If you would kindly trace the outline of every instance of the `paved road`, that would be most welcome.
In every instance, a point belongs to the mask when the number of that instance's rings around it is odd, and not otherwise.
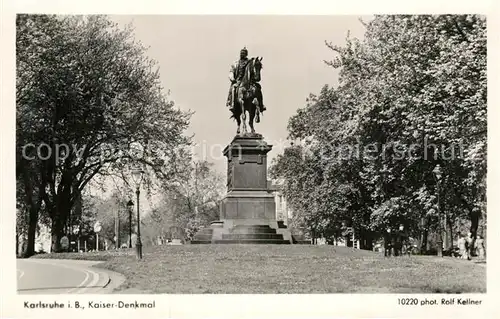
[[[31,259],[17,259],[17,273],[18,293],[23,294],[67,294],[106,293],[112,292],[107,287],[110,282],[110,273],[91,266],[99,262],[88,261],[45,259]]]

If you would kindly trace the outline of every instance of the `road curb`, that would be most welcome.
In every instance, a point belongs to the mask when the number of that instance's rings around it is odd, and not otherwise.
[[[101,264],[105,262],[100,262],[96,264],[91,267],[102,275],[106,275],[107,279],[106,283],[104,284],[100,290],[104,293],[112,293],[118,288],[126,281],[126,277],[123,275],[117,272],[107,269],[103,267],[95,267],[99,264]]]
[[[108,279],[104,286],[102,287],[105,288],[110,284],[111,280],[108,276]]]
[[[67,268],[84,272],[88,276],[90,275],[89,279],[85,286],[79,288],[80,293],[87,294],[108,294],[113,292],[117,288],[125,282],[125,278],[122,274],[97,266],[104,263],[104,261],[70,260],[72,259],[41,259],[33,258],[29,261],[36,263],[38,263],[60,267]]]
[[[91,266],[90,269],[94,272],[100,277],[95,285],[95,288],[101,289],[106,287],[109,284],[110,280],[109,274],[100,270],[99,268]]]

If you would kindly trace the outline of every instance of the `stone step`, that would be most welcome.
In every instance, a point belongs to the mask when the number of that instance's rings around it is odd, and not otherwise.
[[[231,233],[236,234],[255,234],[259,233],[262,234],[276,234],[276,230],[272,228],[268,227],[269,228],[247,228],[240,227],[236,228],[231,229]]]
[[[194,238],[207,237],[211,238],[212,236],[212,234],[211,233],[207,233],[203,234],[198,233],[196,234],[195,234]]]
[[[235,228],[270,228],[270,226],[268,225],[245,225],[241,224],[243,225],[237,225],[233,227]]]
[[[200,230],[197,232],[200,234],[211,234],[213,233],[213,229],[209,228],[204,228]]]
[[[247,233],[245,234],[233,233],[231,234],[223,234],[222,237],[223,240],[228,240],[249,239],[278,239],[282,240],[284,235],[272,233]]]
[[[276,230],[272,228],[268,225],[237,225],[231,229],[231,233],[241,234],[256,233],[264,233],[275,234]]]
[[[290,241],[281,239],[232,239],[230,240],[215,240],[214,243],[217,244],[290,244]]]
[[[201,241],[211,241],[213,232],[213,229],[208,228],[204,228],[194,235],[194,240]]]
[[[197,240],[193,240],[189,243],[194,244],[210,244],[212,243],[211,240],[199,240],[195,239]]]
[[[210,240],[212,239],[212,235],[203,235],[197,234],[196,236],[195,234],[194,240]]]

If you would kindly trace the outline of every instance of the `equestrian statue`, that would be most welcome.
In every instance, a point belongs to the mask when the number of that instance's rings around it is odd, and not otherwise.
[[[237,134],[247,134],[247,126],[246,117],[248,111],[249,119],[248,123],[252,134],[256,133],[253,125],[254,119],[256,123],[260,123],[260,116],[266,109],[263,103],[263,98],[261,86],[259,83],[261,79],[260,73],[262,68],[262,57],[248,58],[248,51],[245,46],[240,52],[240,59],[232,64],[230,70],[229,77],[231,84],[226,105],[232,113],[232,117],[237,120]],[[242,127],[242,133],[239,127]]]

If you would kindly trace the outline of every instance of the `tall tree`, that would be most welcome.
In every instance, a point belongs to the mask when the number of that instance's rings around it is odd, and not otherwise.
[[[291,203],[322,199],[320,204],[309,204],[308,210],[298,210],[327,225],[338,225],[331,222],[343,218],[369,239],[373,235],[402,224],[416,233],[421,225],[429,225],[431,231],[438,229],[438,210],[446,215],[449,225],[459,218],[468,218],[471,224],[470,230],[475,238],[479,217],[485,208],[486,140],[486,22],[484,17],[473,15],[410,15],[378,16],[366,24],[364,40],[347,38],[345,46],[326,45],[335,53],[334,59],[325,63],[340,70],[339,86],[335,88],[324,87],[319,96],[311,96],[309,103],[289,120],[290,138],[303,142],[314,156],[297,160],[297,155],[290,159],[286,152],[276,161],[274,171],[286,180],[285,191]],[[442,167],[443,177],[438,181],[432,172],[438,163]],[[441,183],[440,210],[437,209],[437,182]],[[302,166],[308,163],[314,168],[308,171]],[[299,176],[310,184],[296,182]],[[293,187],[299,183],[302,190]]]
[[[183,133],[189,122],[190,114],[176,109],[161,88],[158,68],[155,62],[146,56],[146,47],[133,39],[132,27],[122,29],[104,16],[45,16],[19,15],[17,21],[17,98],[19,142],[17,152],[20,175],[35,172],[23,180],[34,180],[37,184],[32,187],[37,196],[32,196],[25,201],[33,202],[33,212],[42,199],[51,219],[52,251],[59,251],[61,238],[72,208],[80,194],[95,176],[122,173],[133,164],[140,164],[147,172],[146,178],[150,181],[171,178],[176,175],[182,162],[178,152],[190,141]],[[21,152],[28,149],[32,152],[36,149],[36,156],[27,158]],[[133,145],[141,145],[139,155]],[[36,167],[28,171],[27,165]]]

